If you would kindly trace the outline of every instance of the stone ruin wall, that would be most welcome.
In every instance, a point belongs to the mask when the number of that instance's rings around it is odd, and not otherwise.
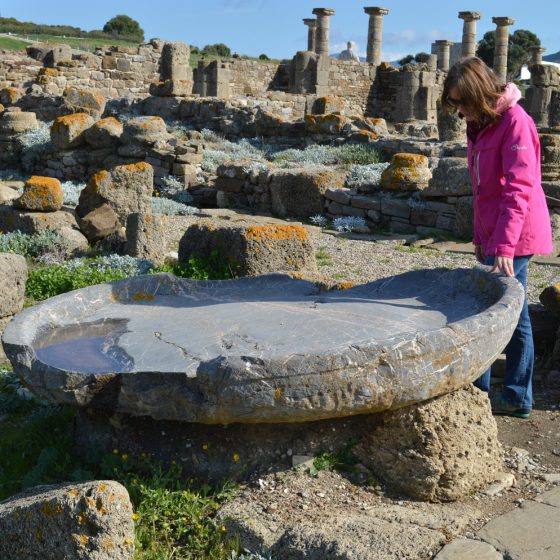
[[[85,53],[65,65],[54,68],[45,68],[42,63],[24,54],[3,51],[0,55],[0,87],[13,86],[28,88],[33,87],[34,91],[50,95],[61,95],[66,87],[92,88],[98,90],[107,98],[128,97],[140,97],[149,95],[149,85],[159,79],[159,66],[160,50],[150,45],[143,45],[137,48],[123,47],[112,47],[99,54]]]

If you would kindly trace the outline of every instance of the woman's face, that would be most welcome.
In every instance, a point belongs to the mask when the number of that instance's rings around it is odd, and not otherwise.
[[[447,97],[447,102],[452,106],[457,109],[458,112],[462,114],[467,122],[475,120],[472,110],[466,105],[464,101],[461,97],[457,87],[454,86],[450,88],[449,93]]]

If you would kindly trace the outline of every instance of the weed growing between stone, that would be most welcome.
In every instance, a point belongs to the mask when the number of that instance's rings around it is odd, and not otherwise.
[[[31,172],[41,156],[52,149],[50,130],[53,123],[39,121],[38,128],[28,131],[18,137],[18,142],[21,147],[21,163],[24,170]]]
[[[28,234],[17,231],[5,233],[0,233],[0,253],[14,253],[19,254],[27,258],[35,259],[46,254],[57,254],[66,253],[68,249],[68,245],[65,239],[52,230],[45,230],[34,234]]]
[[[151,261],[113,254],[99,257],[73,259],[63,263],[36,267],[30,269],[26,287],[26,296],[35,301],[42,301],[51,297],[73,290],[89,286],[123,279],[132,276],[162,272],[168,272],[178,276],[198,280],[225,279],[235,277],[235,273],[225,260],[221,259],[217,251],[213,251],[208,257],[191,257],[185,264],[167,263],[156,267]]]
[[[338,472],[345,472],[347,473],[355,471],[355,465],[359,463],[359,459],[352,454],[352,449],[356,444],[358,440],[354,440],[348,442],[339,452],[335,453],[328,451],[319,452],[315,457],[312,465],[309,470],[310,476],[317,476],[318,473],[323,470],[330,470]]]
[[[133,503],[136,528],[136,560],[199,559],[271,560],[270,556],[241,552],[236,543],[227,541],[224,528],[214,518],[220,504],[234,495],[236,490],[228,481],[216,487],[206,485],[198,486],[192,480],[186,481],[181,479],[180,467],[173,461],[168,465],[163,465],[146,456],[134,458],[115,450],[111,453],[92,453],[90,461],[81,460],[74,454],[71,436],[71,429],[75,411],[69,407],[49,405],[39,402],[22,386],[16,374],[4,367],[0,369],[0,500],[10,497],[23,489],[37,485],[100,479],[115,479],[126,487]]]
[[[60,184],[64,194],[64,199],[63,204],[67,206],[75,207],[78,205],[81,192],[87,185],[84,183],[75,183],[71,181],[66,181]]]

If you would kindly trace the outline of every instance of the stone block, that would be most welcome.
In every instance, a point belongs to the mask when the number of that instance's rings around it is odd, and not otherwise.
[[[387,215],[407,219],[409,219],[411,210],[408,200],[404,199],[388,198],[382,198],[381,201],[381,213]]]
[[[322,96],[324,97],[319,97],[314,101],[312,109],[313,114],[318,115],[323,115],[333,113],[343,113],[346,105],[343,97],[329,96]]]
[[[161,117],[155,116],[144,116],[131,119],[124,125],[124,130],[120,141],[124,144],[130,143],[144,145],[153,145],[159,141],[167,141],[169,137],[165,123]]]
[[[242,192],[245,184],[244,180],[232,178],[224,177],[218,177],[215,182],[215,188],[219,191],[231,193],[238,193]]]
[[[345,185],[346,173],[341,171],[322,168],[312,170],[305,168],[300,169],[275,170],[270,173],[270,190],[273,214],[280,216],[287,216],[308,217],[322,212],[324,203],[324,194],[327,189],[336,190],[340,189]]]
[[[325,198],[338,203],[342,205],[349,205],[351,201],[352,196],[349,190],[341,189],[334,190],[332,189],[327,189],[324,194]]]
[[[14,201],[14,206],[21,209],[26,210],[44,212],[52,212],[60,210],[62,207],[64,196],[59,180],[51,177],[35,176],[31,176],[25,183],[21,196]]]
[[[492,482],[497,472],[502,470],[501,447],[498,440],[496,422],[492,416],[488,396],[471,385],[450,394],[394,411],[379,414],[377,424],[358,447],[357,452],[362,462],[397,492],[402,492],[415,499],[439,502],[456,500]]]
[[[5,253],[0,253],[0,286],[2,286],[0,293],[0,318],[9,317],[19,312],[23,308],[25,292],[25,286],[28,275],[28,270],[25,258],[21,255]]]
[[[94,124],[94,119],[86,113],[75,113],[65,116],[57,117],[51,128],[51,140],[55,148],[62,151],[75,148],[81,146],[85,140],[84,132]]]
[[[352,206],[348,206],[344,205],[346,206],[342,206],[342,214],[348,216],[366,217],[367,213],[366,209],[356,207]]]
[[[196,224],[189,227],[181,239],[179,246],[179,262],[186,262],[191,257],[207,258],[213,251],[217,252],[219,259],[223,259],[232,271],[241,276],[254,276],[271,272],[290,271],[316,271],[315,249],[307,231],[303,226],[270,224],[262,225],[234,225],[217,227],[210,222]]]
[[[541,133],[539,137],[541,145],[541,163],[542,177],[543,181],[556,181],[560,180],[560,133],[556,134],[547,134]]]
[[[108,203],[104,203],[99,206],[91,210],[78,218],[79,228],[88,240],[93,243],[110,236],[118,230],[120,226],[118,216]]]
[[[429,182],[428,187],[421,192],[422,197],[438,197],[461,196],[467,195],[471,193],[471,181],[466,158],[454,158],[440,158],[437,166],[433,171],[432,177]]]
[[[38,128],[38,124],[36,114],[32,112],[14,111],[4,110],[0,116],[0,136],[7,138],[14,137],[27,131]]]
[[[126,236],[125,253],[134,257],[148,259],[154,262],[163,262],[165,255],[165,248],[166,232],[169,226],[167,216],[148,213],[143,214],[137,213],[133,213],[128,216],[126,224]]]
[[[45,67],[53,68],[58,65],[62,63],[72,62],[72,50],[70,46],[66,45],[56,45],[48,51],[45,55],[43,59],[43,63]]]
[[[162,81],[169,80],[190,80],[190,48],[187,44],[176,41],[171,42],[167,42],[163,45],[160,62],[160,76]]]
[[[0,204],[0,231],[7,232],[20,231],[23,233],[33,234],[45,230],[57,230],[62,227],[67,226],[78,229],[78,227],[73,209],[64,207],[60,210],[55,212],[34,212],[17,209],[12,205],[7,203],[5,204]]]
[[[540,302],[542,303],[547,312],[560,319],[560,283],[558,284],[552,285],[544,289],[541,293],[539,297]]]
[[[547,197],[546,201],[549,208],[560,208],[560,181],[550,182],[543,181],[542,185],[544,192]]]
[[[61,110],[63,114],[82,113],[89,114],[96,121],[100,119],[105,109],[106,101],[104,96],[98,90],[72,87],[66,87],[62,96],[62,103]]]
[[[474,235],[474,227],[473,196],[465,196],[459,198],[456,205],[456,211],[453,232],[455,236],[461,239],[472,240]]]
[[[398,153],[393,156],[390,166],[385,169],[381,175],[380,188],[393,191],[411,191],[422,190],[426,188],[431,177],[431,173],[428,167],[429,161],[426,156],[418,154]]]
[[[5,106],[9,107],[17,103],[25,94],[24,90],[18,87],[8,86],[0,89],[0,103]]]
[[[455,218],[453,217],[442,215],[441,214],[437,216],[436,223],[435,227],[443,230],[452,231],[454,230]]]
[[[436,225],[437,214],[431,211],[424,208],[411,208],[410,222],[415,225],[420,225],[432,227]]]
[[[0,558],[13,559],[63,558],[69,560],[77,560],[81,558],[95,558],[99,560],[132,560],[134,553],[134,532],[133,511],[129,496],[125,488],[115,481],[92,481],[79,484],[64,484],[49,486],[37,486],[0,502]]]
[[[192,79],[178,80],[173,80],[169,79],[164,81],[152,84],[150,84],[150,91],[151,95],[165,97],[185,97],[191,95],[193,92],[193,83]]]
[[[91,146],[95,148],[110,148],[117,145],[123,132],[123,125],[118,120],[113,117],[108,117],[98,121],[85,131],[85,141]]]
[[[125,227],[127,218],[130,213],[147,213],[150,209],[154,180],[154,174],[152,166],[144,162],[133,164],[116,166],[109,170],[103,170],[91,176],[86,187],[82,190],[76,211],[79,217],[83,218],[91,212],[104,204],[108,204],[116,215],[120,226]]]

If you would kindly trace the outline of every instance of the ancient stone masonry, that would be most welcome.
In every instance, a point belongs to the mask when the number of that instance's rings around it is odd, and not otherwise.
[[[106,97],[145,96],[149,93],[149,84],[157,81],[161,44],[155,43],[144,44],[134,48],[118,46],[105,49],[99,49],[92,53],[72,52],[70,61],[65,57],[56,56],[39,61],[23,54],[3,53],[0,59],[0,87],[17,85],[26,88],[31,88],[36,93],[59,95],[69,86],[99,89]],[[34,49],[31,54],[35,54]]]
[[[372,7],[370,8],[364,8],[364,12],[369,15],[368,37],[367,50],[367,61],[370,62],[375,66],[379,66],[381,62],[381,40],[383,33],[383,16],[386,16],[390,11],[386,8]]]
[[[460,11],[458,17],[464,21],[461,48],[461,57],[470,57],[475,56],[477,43],[476,36],[476,29],[477,25],[476,22],[481,18],[480,13],[472,11]]]

